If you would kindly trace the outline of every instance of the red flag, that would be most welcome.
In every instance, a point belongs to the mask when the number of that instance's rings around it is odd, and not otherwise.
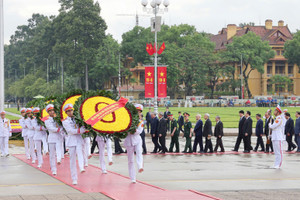
[[[150,43],[149,46],[149,55],[153,55],[154,53],[153,45]]]
[[[150,67],[149,66],[145,67],[145,98],[154,98],[154,67]]]
[[[165,66],[161,66],[157,68],[158,86],[158,96],[159,98],[163,98],[167,97],[167,67]]]
[[[158,52],[159,56],[162,52],[163,54],[163,52],[165,49],[165,44],[164,41],[160,48]]]
[[[158,52],[157,51],[156,47],[156,43],[154,43],[154,53]]]
[[[146,50],[149,55],[150,55],[150,48],[148,42],[146,45]]]

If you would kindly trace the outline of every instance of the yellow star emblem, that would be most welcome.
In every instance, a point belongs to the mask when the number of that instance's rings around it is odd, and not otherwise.
[[[149,72],[146,74],[150,77],[152,74],[153,73]]]
[[[160,76],[163,77],[164,75],[163,71],[162,73],[161,71]]]

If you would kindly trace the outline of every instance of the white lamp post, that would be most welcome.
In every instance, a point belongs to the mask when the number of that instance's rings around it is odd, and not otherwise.
[[[150,2],[150,6],[153,8],[147,8],[148,2],[148,0],[141,0],[141,3],[144,8],[144,12],[150,13],[154,13],[155,19],[155,49],[158,50],[157,45],[157,35],[158,29],[156,25],[157,23],[157,15],[159,14],[163,14],[163,13],[168,11],[168,6],[170,5],[169,0],[164,0],[163,4],[165,7],[165,9],[160,9],[160,7],[158,7],[162,4],[162,0],[153,0]],[[158,66],[157,57],[157,52],[155,52],[154,56],[154,63],[155,75],[154,73],[155,79],[154,106],[154,112],[158,113],[158,109],[157,98],[158,100],[157,93],[157,64]]]
[[[3,5],[3,0],[0,0],[0,110],[4,110],[4,97],[5,99],[4,90],[4,22]]]

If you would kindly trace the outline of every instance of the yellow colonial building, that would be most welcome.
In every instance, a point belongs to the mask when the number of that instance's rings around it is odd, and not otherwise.
[[[266,20],[264,26],[247,26],[242,28],[232,24],[227,25],[227,27],[222,29],[218,34],[211,37],[211,40],[216,43],[216,51],[226,49],[226,44],[231,43],[234,36],[241,36],[249,32],[253,32],[260,37],[264,41],[268,41],[270,45],[276,54],[274,58],[270,59],[267,63],[264,64],[264,74],[259,73],[257,70],[252,71],[248,79],[249,87],[253,96],[281,95],[289,96],[293,95],[296,96],[300,96],[300,76],[299,69],[297,65],[288,63],[288,60],[283,56],[284,50],[284,46],[285,42],[292,39],[292,35],[287,25],[284,25],[284,21],[280,20],[276,26],[274,26],[272,20]],[[275,84],[270,84],[270,78],[275,75],[280,75],[289,77],[292,81],[292,86],[283,88]],[[235,74],[235,78],[238,79],[240,78],[240,64],[235,64],[236,71]]]

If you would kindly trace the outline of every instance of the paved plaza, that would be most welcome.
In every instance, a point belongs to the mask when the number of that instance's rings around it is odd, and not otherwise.
[[[300,154],[284,154],[284,159],[283,168],[278,170],[270,169],[273,164],[274,155],[261,153],[245,154],[241,153],[237,154],[230,152],[235,142],[235,137],[229,136],[224,138],[225,150],[229,151],[224,154],[219,153],[215,154],[185,154],[163,155],[157,154],[153,155],[149,154],[144,156],[144,163],[145,169],[144,173],[138,175],[138,180],[142,181],[155,186],[169,190],[193,190],[213,196],[222,199],[299,199],[300,191],[300,179],[299,166]],[[99,193],[82,193],[75,189],[40,171],[26,164],[12,156],[8,158],[1,158],[0,199],[105,199],[110,199]],[[108,167],[108,170],[128,177],[127,160],[127,156],[123,153],[122,155],[113,156],[114,164]],[[16,154],[23,153],[23,147],[17,147],[10,144],[10,154]],[[98,155],[90,159],[91,164],[99,167]],[[153,146],[149,137],[146,137],[148,150],[152,150]],[[180,139],[181,151],[183,150],[184,139]],[[255,144],[254,137],[251,145]],[[242,145],[239,152],[243,149]]]

